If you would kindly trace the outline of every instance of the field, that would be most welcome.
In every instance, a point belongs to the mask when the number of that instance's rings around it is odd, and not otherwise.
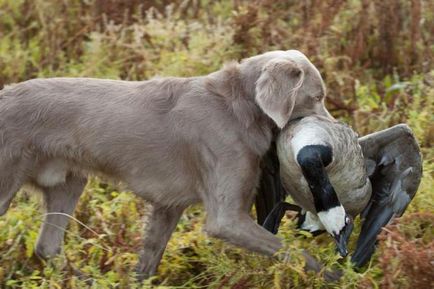
[[[427,0],[313,0],[309,1],[235,0],[212,1],[208,0],[161,1],[117,0],[0,0],[0,86],[38,77],[79,76],[134,80],[142,80],[157,76],[190,76],[207,74],[218,69],[226,62],[277,49],[298,49],[305,53],[320,70],[328,88],[327,107],[334,116],[349,123],[362,135],[403,122],[412,128],[421,147],[424,161],[424,175],[418,192],[406,213],[383,231],[376,254],[369,265],[359,272],[354,271],[349,262],[338,260],[332,241],[328,236],[313,237],[309,234],[297,234],[294,220],[285,217],[280,234],[285,240],[285,249],[289,252],[287,261],[278,261],[245,251],[206,236],[202,231],[204,215],[201,206],[191,207],[183,216],[167,248],[157,276],[140,285],[135,281],[134,268],[140,248],[148,206],[130,192],[120,191],[96,178],[90,181],[68,228],[63,255],[46,263],[32,254],[43,215],[38,195],[23,190],[16,197],[9,212],[0,218],[0,288],[334,288],[434,288],[434,3]],[[304,272],[301,252],[303,248],[332,268],[344,270],[344,277],[338,283],[326,283],[320,275]],[[357,229],[353,234],[350,248],[354,248]]]

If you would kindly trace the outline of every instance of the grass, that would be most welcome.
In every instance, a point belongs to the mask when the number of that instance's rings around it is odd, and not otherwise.
[[[286,260],[276,261],[243,250],[206,236],[202,231],[203,211],[200,206],[191,207],[182,217],[164,255],[158,276],[141,285],[135,282],[134,271],[146,219],[147,205],[131,193],[121,191],[96,179],[90,181],[68,228],[63,255],[46,263],[33,256],[33,250],[43,215],[37,195],[23,191],[16,198],[7,214],[0,218],[0,288],[325,288],[433,288],[434,233],[432,224],[434,220],[434,87],[433,53],[434,7],[431,1],[330,0],[322,1],[210,1],[202,0],[166,1],[107,1],[0,0],[0,86],[36,77],[79,76],[139,80],[159,75],[188,76],[205,74],[217,70],[224,62],[275,49],[298,49],[306,53],[319,68],[328,86],[327,106],[333,115],[349,123],[362,135],[402,122],[408,123],[418,139],[424,157],[424,175],[418,193],[405,214],[382,233],[376,254],[365,270],[356,273],[347,262],[338,260],[330,237],[324,236],[314,238],[308,234],[298,234],[293,219],[285,217],[280,234],[285,241]],[[330,268],[340,268],[345,274],[340,282],[327,284],[317,275],[303,272],[302,249],[306,249]],[[354,248],[358,227],[351,240],[350,248]]]

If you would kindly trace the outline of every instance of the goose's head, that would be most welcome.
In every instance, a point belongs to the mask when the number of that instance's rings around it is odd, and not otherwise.
[[[348,239],[351,233],[353,228],[353,224],[352,219],[345,211],[344,206],[340,205],[328,209],[323,211],[318,212],[318,216],[323,225],[326,230],[334,239],[336,243],[339,254],[343,257],[348,256],[347,243]]]

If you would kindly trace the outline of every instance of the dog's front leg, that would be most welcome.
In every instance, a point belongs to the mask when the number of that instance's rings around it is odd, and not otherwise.
[[[204,201],[207,213],[206,226],[205,230],[209,235],[226,240],[231,243],[245,248],[249,250],[271,256],[277,252],[282,246],[280,239],[266,230],[255,222],[249,214],[254,195],[254,186],[255,186],[259,169],[255,159],[245,158],[237,156],[235,162],[233,157],[227,159],[227,161],[220,163],[216,172],[211,188]]]
[[[0,216],[4,215],[7,211],[13,198],[24,183],[26,178],[25,173],[28,169],[29,161],[24,160],[9,159],[9,156],[0,155]]]
[[[156,274],[158,267],[167,244],[185,208],[183,207],[165,207],[154,205],[148,219],[147,224],[144,242],[144,248],[141,253],[139,262],[136,269],[138,275],[138,279],[141,281]]]

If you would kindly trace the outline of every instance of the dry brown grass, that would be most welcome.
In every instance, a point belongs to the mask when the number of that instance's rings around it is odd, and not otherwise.
[[[383,231],[379,239],[381,245],[379,249],[380,255],[379,262],[384,274],[381,284],[382,288],[390,289],[395,288],[434,288],[434,243],[433,239],[434,230],[433,226],[434,222],[434,213],[426,212],[409,214],[386,227]]]

